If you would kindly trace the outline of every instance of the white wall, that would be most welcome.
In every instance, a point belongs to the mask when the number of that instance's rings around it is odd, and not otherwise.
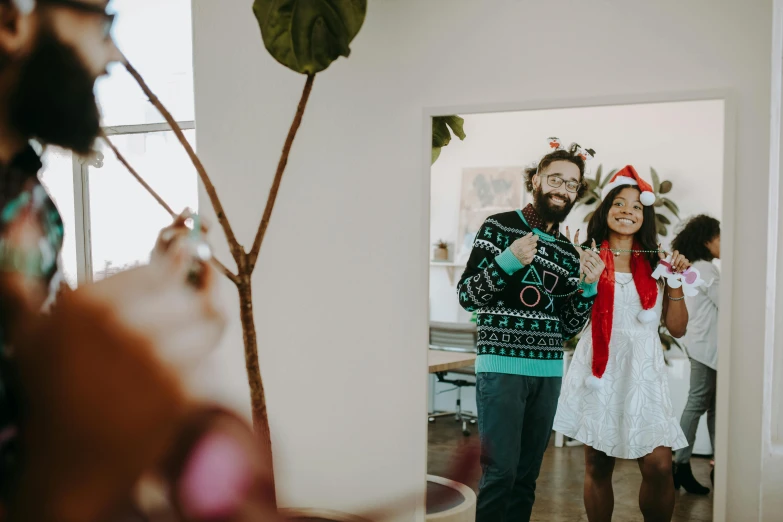
[[[454,245],[457,241],[463,169],[499,166],[531,166],[549,151],[548,136],[559,136],[566,146],[575,141],[596,151],[596,158],[588,164],[587,177],[594,178],[597,165],[603,165],[604,177],[611,171],[631,163],[646,180],[651,181],[650,167],[655,168],[661,179],[673,181],[673,191],[666,195],[678,204],[682,219],[702,212],[721,219],[724,136],[724,103],[719,100],[704,101],[474,114],[463,115],[468,136],[464,142],[454,141],[442,151],[441,156],[431,169],[430,243],[440,238]],[[459,306],[454,289],[459,273],[452,283],[443,267],[435,265],[430,268],[431,319],[442,321],[460,321],[469,317]],[[591,208],[577,206],[565,224],[574,231],[582,229],[581,239],[586,239],[586,224],[582,219]],[[669,236],[661,239],[666,249],[676,227],[669,227]],[[676,219],[665,209],[661,212],[676,224]]]
[[[732,353],[721,360],[721,385],[729,406],[719,409],[729,436],[719,447],[718,495],[729,492],[727,511],[717,505],[717,520],[756,520],[759,512],[763,359],[764,279],[744,276],[764,273],[766,258],[772,0],[608,0],[547,2],[444,0],[375,0],[349,60],[340,61],[316,80],[311,103],[293,153],[255,281],[260,342],[283,503],[348,509],[424,485],[426,437],[426,356],[429,235],[426,133],[422,128],[423,107],[489,104],[724,88],[732,90],[737,102],[736,160],[739,181],[724,199],[735,204],[723,267],[739,283],[724,293],[725,302],[741,303],[730,318]],[[194,0],[196,109],[199,152],[213,174],[241,240],[249,244],[304,79],[283,69],[264,52],[248,0]],[[202,381],[205,390],[237,406],[247,403],[237,321]]]

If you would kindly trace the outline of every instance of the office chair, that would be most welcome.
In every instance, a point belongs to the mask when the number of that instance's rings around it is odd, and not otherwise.
[[[450,351],[475,352],[477,339],[476,323],[451,323],[430,321],[430,349]],[[462,432],[464,436],[470,436],[469,424],[475,425],[477,420],[476,415],[463,412],[461,402],[461,392],[463,387],[475,387],[475,380],[471,381],[464,379],[446,379],[447,373],[452,373],[468,375],[475,375],[475,366],[468,367],[452,370],[448,372],[435,372],[438,382],[454,385],[454,388],[445,391],[457,390],[456,410],[444,412],[434,412],[427,418],[430,423],[435,422],[437,418],[454,415],[455,421],[462,423]]]

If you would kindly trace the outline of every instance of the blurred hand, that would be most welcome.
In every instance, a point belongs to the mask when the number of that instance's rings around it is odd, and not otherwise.
[[[184,214],[177,217],[172,225],[162,230],[159,236],[149,264],[122,272],[96,283],[76,290],[85,296],[103,303],[112,310],[116,318],[123,326],[148,339],[152,344],[163,361],[179,371],[189,372],[211,350],[217,345],[225,327],[224,312],[220,304],[214,269],[209,262],[209,248],[203,241],[195,239],[190,228],[185,225],[188,215]]]

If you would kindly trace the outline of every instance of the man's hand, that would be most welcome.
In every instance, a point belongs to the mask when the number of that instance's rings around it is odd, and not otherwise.
[[[531,232],[524,236],[514,241],[509,248],[514,255],[522,264],[526,266],[531,264],[538,250],[537,245],[539,237]]]
[[[600,256],[594,239],[591,249],[586,249],[581,246],[579,242],[579,230],[577,230],[574,237],[573,242],[580,256],[580,276],[585,284],[592,284],[598,281],[605,269],[605,265]],[[571,240],[570,233],[567,227],[566,234],[569,240]]]

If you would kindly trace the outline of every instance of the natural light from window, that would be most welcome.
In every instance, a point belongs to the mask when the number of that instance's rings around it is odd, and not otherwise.
[[[41,178],[61,212],[65,226],[65,243],[62,254],[64,271],[69,282],[74,286],[80,273],[83,280],[98,279],[122,269],[147,261],[159,230],[171,223],[171,218],[119,163],[112,152],[100,142],[96,148],[104,155],[99,167],[73,159],[69,152],[49,148],[43,157],[45,166]],[[113,142],[139,173],[177,213],[189,207],[198,210],[198,189],[196,172],[173,133],[149,127],[165,122],[121,64],[110,67],[110,75],[96,82],[96,92],[105,126]],[[108,10],[118,13],[114,33],[118,46],[178,121],[185,122],[194,120],[191,13],[191,0],[111,0]],[[194,145],[194,131],[186,130],[187,139]],[[77,234],[77,227],[84,222],[83,234]],[[84,242],[76,241],[83,235]]]

